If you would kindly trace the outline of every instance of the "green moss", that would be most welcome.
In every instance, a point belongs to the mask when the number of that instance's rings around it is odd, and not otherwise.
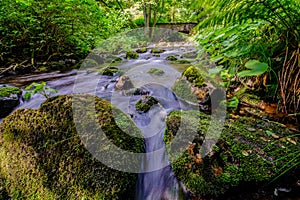
[[[97,145],[100,152],[101,149],[110,148],[104,144],[99,145],[97,136],[100,129],[105,133],[107,138],[121,149],[134,152],[144,152],[144,143],[139,130],[134,124],[131,119],[107,101],[88,95],[83,95],[79,96],[59,96],[51,98],[41,105],[39,110],[21,109],[16,111],[5,119],[1,125],[0,132],[0,139],[1,143],[0,150],[0,173],[5,180],[5,186],[10,196],[14,199],[110,199],[120,199],[134,191],[137,175],[123,172],[108,167],[96,159],[87,150],[82,142],[83,136],[79,137],[74,122],[72,104],[75,100],[80,106],[75,108],[80,126],[90,128],[91,134],[87,134]],[[83,112],[81,108],[87,108],[92,99],[95,105],[95,111],[83,116]],[[100,126],[93,129],[91,125],[94,122]],[[123,155],[115,155],[117,162]],[[137,137],[131,137],[126,133],[131,133],[131,135]]]
[[[148,48],[146,47],[138,49],[135,51],[138,53],[146,53],[148,50]]]
[[[137,52],[131,51],[126,53],[126,58],[129,59],[136,59],[140,56],[139,55]]]
[[[112,66],[108,67],[107,67],[99,71],[99,74],[107,76],[112,76],[120,70],[116,67],[110,67]]]
[[[164,71],[160,69],[154,68],[150,68],[148,72],[150,74],[151,74],[155,75],[160,76],[164,74]]]
[[[4,87],[0,88],[0,97],[9,97],[13,94],[17,95],[21,95],[22,93],[21,89],[13,87]]]
[[[159,53],[158,53],[151,54],[155,57],[160,57],[160,54]]]
[[[190,64],[191,62],[192,61],[181,59],[174,61],[179,64]]]
[[[182,79],[178,79],[174,84],[172,87],[172,91],[179,97],[185,100],[190,102],[197,103],[197,96],[193,94],[192,95],[191,88],[191,83],[190,83],[187,81]]]
[[[197,57],[197,53],[195,52],[190,52],[182,54],[182,57],[190,59],[195,59]]]
[[[158,103],[158,102],[154,97],[150,96],[145,96],[143,97],[137,101],[136,106],[136,110],[140,112],[144,112],[144,113],[150,110],[150,108],[154,105]]]
[[[155,49],[151,49],[151,53],[156,54],[160,54],[166,51],[163,49],[157,49],[153,48]]]
[[[170,55],[166,57],[166,60],[173,61],[175,61],[179,59],[177,57],[173,55]]]
[[[204,83],[204,79],[202,75],[201,74],[200,70],[196,67],[195,66],[191,66],[189,67],[184,71],[182,75],[190,82],[194,84],[194,85],[198,87],[202,87],[203,83]]]
[[[178,178],[192,191],[195,196],[217,196],[223,194],[231,188],[245,184],[257,187],[272,181],[283,172],[293,166],[295,171],[299,170],[300,166],[299,160],[295,159],[300,153],[299,146],[294,144],[297,140],[296,137],[294,142],[288,142],[291,135],[293,135],[289,130],[274,123],[250,118],[242,117],[235,121],[231,120],[227,121],[221,135],[210,154],[203,158],[199,159],[197,157],[200,153],[201,147],[205,138],[208,127],[212,128],[210,117],[202,113],[195,111],[188,111],[182,112],[176,111],[170,113],[166,120],[167,126],[165,133],[165,143],[171,145],[176,146],[176,142],[186,143],[186,150],[178,156],[170,155],[168,156],[171,161],[172,168]],[[188,134],[188,133],[196,135],[192,141],[176,140],[172,139],[175,137],[181,137],[176,135],[179,129],[181,133]],[[190,127],[197,124],[197,130],[193,133]],[[275,133],[278,137],[271,136],[270,132]]]

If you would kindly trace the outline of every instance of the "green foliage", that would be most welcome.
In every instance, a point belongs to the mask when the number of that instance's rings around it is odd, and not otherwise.
[[[58,92],[57,90],[46,86],[46,82],[36,83],[34,82],[28,86],[24,89],[29,90],[30,90],[25,93],[24,98],[27,100],[29,100],[33,95],[38,93],[42,95],[47,99],[50,98],[50,94],[52,93],[56,93]]]
[[[266,63],[262,63],[256,60],[249,60],[245,65],[246,68],[251,70],[248,70],[240,71],[238,74],[239,77],[256,76],[260,75],[264,73],[268,70],[268,65]]]
[[[101,10],[97,2],[93,0],[87,0],[61,1],[57,0],[53,1],[45,0],[47,1],[21,0],[17,1],[13,0],[4,0],[0,2],[0,38],[1,42],[0,49],[0,62],[3,67],[0,70],[4,71],[15,70],[23,70],[32,66],[38,66],[44,63],[44,65],[51,61],[56,61],[61,58],[69,57],[78,59],[85,55],[101,40],[106,38],[119,31],[124,25],[124,19],[115,12],[108,13]]]
[[[257,0],[206,0],[202,1],[197,1],[193,4],[203,11],[201,15],[202,21],[199,26],[199,32],[197,39],[204,49],[211,55],[211,59],[219,65],[223,65],[224,69],[228,69],[233,70],[237,73],[244,68],[244,64],[250,60],[256,60],[266,64],[257,65],[249,71],[244,71],[239,73],[240,76],[250,78],[261,74],[267,72],[264,77],[259,77],[257,82],[259,86],[264,85],[268,91],[267,85],[275,85],[279,88],[281,101],[280,109],[284,112],[292,112],[296,113],[300,110],[299,90],[300,86],[299,75],[299,52],[300,30],[299,19],[300,21],[300,2],[297,0]],[[271,96],[276,96],[274,88],[266,93],[274,92]]]

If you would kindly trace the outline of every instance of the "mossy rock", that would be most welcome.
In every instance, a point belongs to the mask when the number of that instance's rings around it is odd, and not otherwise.
[[[219,196],[234,188],[238,191],[238,188],[248,187],[259,188],[263,185],[267,184],[274,180],[280,182],[276,178],[290,168],[291,171],[297,172],[300,167],[298,156],[300,152],[299,143],[299,138],[295,137],[292,132],[278,124],[251,118],[243,117],[235,120],[229,119],[225,122],[224,127],[216,144],[213,145],[213,149],[207,156],[202,157],[200,152],[204,141],[210,141],[206,136],[209,127],[215,130],[211,123],[210,116],[204,114],[198,111],[172,111],[166,119],[167,126],[164,138],[166,144],[169,144],[168,149],[179,144],[177,142],[184,143],[185,149],[182,154],[174,154],[168,156],[173,170],[175,174],[196,197],[214,197]],[[194,138],[188,141],[182,140],[179,138],[186,134],[193,134]],[[197,130],[190,129],[196,124]]]
[[[147,47],[143,48],[140,48],[135,51],[138,53],[145,53],[149,50],[148,49]]]
[[[139,55],[137,52],[131,51],[126,53],[126,58],[129,59],[136,59],[140,56]]]
[[[110,67],[112,66],[108,67],[107,67],[99,71],[99,74],[102,75],[108,76],[112,76],[118,72],[120,70],[116,67]]]
[[[195,52],[189,52],[182,54],[183,59],[184,58],[193,59],[197,58],[197,53]]]
[[[136,110],[143,113],[148,112],[153,105],[158,104],[158,102],[154,97],[150,96],[143,96],[142,98],[137,101],[136,106]]]
[[[3,118],[10,114],[15,107],[19,105],[21,96],[22,94],[22,90],[18,88],[12,87],[1,87],[0,90],[0,118]]]
[[[186,79],[197,87],[202,87],[204,82],[204,78],[201,73],[199,69],[198,68],[194,66],[192,66],[188,67],[183,73],[182,76],[186,77]]]
[[[171,61],[175,61],[179,59],[177,57],[173,55],[170,55],[166,57],[166,60]]]
[[[166,51],[163,49],[157,49],[153,48],[155,49],[151,49],[151,53],[156,54],[160,54]]]
[[[12,96],[18,96],[22,94],[22,90],[18,88],[12,87],[1,87],[0,90],[0,99],[3,99],[3,97],[7,97],[10,98]]]
[[[155,53],[151,55],[155,57],[160,57],[160,54],[159,53]]]
[[[192,84],[186,80],[180,78],[178,79],[177,79],[171,89],[176,95],[177,96],[184,100],[188,102],[197,103],[197,96],[191,92],[191,88]]]
[[[13,199],[109,199],[121,199],[128,195],[133,197],[132,191],[134,191],[137,178],[137,174],[126,173],[111,168],[105,165],[95,158],[86,148],[84,144],[88,138],[96,143],[97,150],[101,151],[105,148],[111,148],[101,143],[97,143],[101,138],[98,133],[101,129],[110,141],[120,148],[128,151],[140,153],[144,152],[144,142],[141,136],[141,132],[127,116],[108,102],[99,98],[88,95],[76,96],[59,96],[51,98],[41,105],[38,110],[26,109],[17,110],[11,115],[4,119],[0,128],[0,139],[1,143],[0,150],[0,175],[4,178],[7,191]],[[72,108],[74,100],[78,101],[79,108],[76,107],[76,114],[81,126],[89,128],[93,134],[86,134],[79,136],[74,121],[74,111]],[[88,111],[87,115],[82,115],[80,108],[86,108],[91,101],[94,102],[93,112]],[[114,158],[118,161],[123,155],[119,152]],[[91,128],[92,123],[98,124],[95,129]],[[137,137],[131,137],[126,133],[130,133]],[[120,119],[118,125],[115,118]],[[140,161],[130,160],[134,163]]]
[[[179,59],[173,62],[176,62],[174,63],[181,64],[191,64],[191,62],[192,61],[183,59]]]
[[[155,76],[160,76],[164,74],[165,72],[163,70],[156,68],[150,68],[148,72],[150,74],[157,75]]]

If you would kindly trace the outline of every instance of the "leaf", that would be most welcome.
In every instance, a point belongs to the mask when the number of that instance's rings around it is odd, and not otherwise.
[[[251,70],[244,70],[238,73],[238,77],[256,76],[260,75],[264,73],[268,70],[269,67],[267,63],[264,63],[257,60],[249,60],[245,65],[246,69],[247,68]]]
[[[275,133],[269,130],[266,130],[266,134],[269,135],[271,135]]]
[[[57,90],[52,88],[46,87],[45,90],[49,92],[55,93],[59,92]]]
[[[32,95],[31,92],[26,92],[24,96],[25,99],[28,100],[30,99]]]

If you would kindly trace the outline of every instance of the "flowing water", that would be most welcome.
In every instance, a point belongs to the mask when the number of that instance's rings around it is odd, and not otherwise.
[[[70,94],[79,92],[74,85],[76,81],[77,87],[84,88],[85,93],[94,94],[110,101],[131,117],[132,117],[135,123],[141,130],[145,139],[146,152],[160,152],[155,154],[145,154],[142,162],[136,189],[136,199],[142,200],[146,199],[151,200],[168,199],[172,200],[189,198],[189,193],[181,183],[176,178],[170,166],[163,141],[165,126],[165,119],[168,113],[173,110],[188,109],[183,103],[179,101],[170,88],[181,74],[185,65],[174,65],[164,59],[169,55],[181,55],[188,52],[195,52],[195,48],[187,46],[183,47],[179,47],[173,48],[169,48],[158,57],[154,57],[149,51],[140,55],[139,59],[123,61],[118,67],[128,75],[136,88],[140,88],[158,100],[159,104],[152,107],[148,113],[140,113],[135,110],[135,104],[143,95],[125,95],[121,94],[113,89],[119,76],[102,76],[95,72],[87,70],[74,70],[66,72],[55,71],[50,73],[4,77],[0,79],[0,85],[12,85],[18,87],[23,88],[33,82],[47,81],[47,86],[55,89],[59,92],[56,95]],[[38,108],[45,99],[42,95],[36,94],[28,101],[23,100],[18,108],[30,108],[34,109]],[[166,73],[162,76],[155,76],[147,73],[150,68],[157,68],[161,69]],[[90,88],[91,82],[97,85],[97,88]]]

